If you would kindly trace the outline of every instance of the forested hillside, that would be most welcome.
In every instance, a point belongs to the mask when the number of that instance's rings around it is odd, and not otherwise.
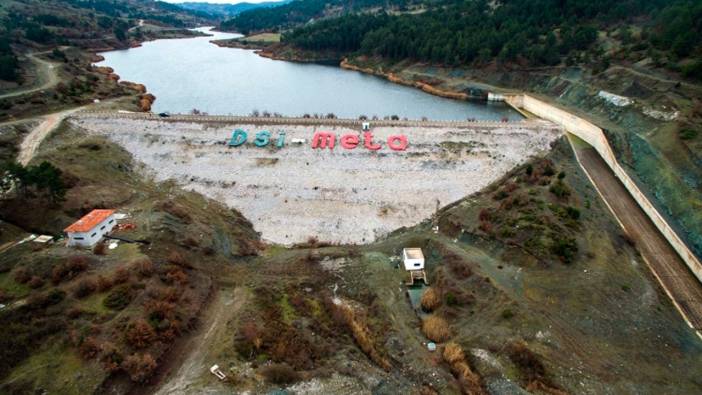
[[[202,12],[218,18],[227,17],[231,18],[243,12],[259,8],[266,8],[278,6],[289,3],[291,0],[282,0],[278,1],[268,1],[257,3],[242,2],[234,4],[225,4],[201,2],[189,2],[179,3],[178,6],[185,9],[195,11]]]
[[[244,12],[233,18],[223,22],[220,27],[224,30],[232,30],[247,34],[254,31],[271,30],[277,30],[294,27],[311,21],[318,18],[339,16],[348,12],[358,11],[375,7],[382,7],[382,9],[389,9],[394,8],[405,9],[410,2],[409,0],[358,0],[354,1],[334,0],[297,0],[280,6],[271,8],[260,8]]]
[[[334,50],[339,52],[381,56],[390,59],[409,59],[451,65],[479,64],[495,60],[505,63],[536,66],[566,64],[590,64],[595,70],[606,68],[612,60],[624,58],[635,61],[648,57],[653,59],[656,65],[683,72],[686,76],[702,78],[702,1],[633,0],[623,1],[599,0],[521,0],[492,2],[481,0],[422,4],[427,12],[409,13],[395,12],[391,14],[381,13],[346,14],[337,18],[325,18],[284,33],[283,41],[303,49],[314,50]],[[305,22],[335,3],[318,0],[299,0],[286,6],[246,13],[228,22],[243,32],[278,27],[285,27]],[[592,45],[599,41],[617,43],[613,46]],[[357,1],[353,7],[363,7]]]

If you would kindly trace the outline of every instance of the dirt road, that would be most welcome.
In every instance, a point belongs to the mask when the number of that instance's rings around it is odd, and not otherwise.
[[[40,53],[33,54],[28,54],[27,57],[37,65],[38,71],[37,73],[40,85],[33,87],[24,88],[0,95],[0,99],[4,99],[18,96],[43,90],[48,89],[59,83],[59,77],[57,71],[58,67],[58,63],[55,63],[44,60],[37,57]]]
[[[702,287],[697,279],[687,266],[638,205],[595,150],[590,147],[574,147],[579,160],[607,204],[611,209],[626,231],[635,242],[637,247],[660,284],[689,324],[696,329],[699,336],[702,331]]]
[[[61,122],[64,119],[71,114],[84,108],[85,107],[78,107],[44,116],[42,121],[25,137],[20,146],[20,151],[17,159],[19,163],[26,166],[33,157],[42,142]]]
[[[217,383],[217,379],[209,372],[209,368],[216,363],[209,351],[218,347],[212,345],[221,341],[226,334],[226,322],[242,308],[246,300],[245,292],[240,288],[236,289],[220,289],[214,296],[211,304],[201,319],[202,325],[183,347],[170,355],[170,363],[179,368],[166,377],[163,383],[154,393],[162,395],[193,393],[202,393],[198,385],[204,382],[210,384]]]

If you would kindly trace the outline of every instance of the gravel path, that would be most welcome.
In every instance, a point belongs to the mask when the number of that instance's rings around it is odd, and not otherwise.
[[[554,125],[544,122],[514,123],[447,128],[411,127],[380,127],[373,130],[376,141],[381,141],[384,148],[373,153],[361,147],[348,151],[338,146],[332,151],[311,149],[310,140],[315,130],[331,131],[339,135],[360,131],[338,126],[276,126],[211,124],[116,118],[86,118],[72,119],[74,123],[94,133],[105,135],[125,148],[151,169],[158,180],[174,179],[185,187],[195,190],[241,211],[267,240],[288,245],[315,237],[322,241],[345,243],[369,242],[400,227],[413,225],[431,216],[437,208],[480,190],[529,157],[545,152],[562,131]],[[288,145],[281,149],[255,147],[251,142],[256,131],[268,129],[275,137],[280,129],[285,131]],[[410,144],[405,152],[390,151],[385,144],[387,137],[394,134],[406,134]],[[235,127],[249,132],[249,143],[239,147],[228,147],[227,143]],[[300,145],[289,144],[295,138],[307,139],[307,143]]]

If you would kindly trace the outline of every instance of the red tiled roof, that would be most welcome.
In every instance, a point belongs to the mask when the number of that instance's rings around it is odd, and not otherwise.
[[[89,231],[114,213],[114,210],[106,209],[95,209],[71,225],[64,229],[64,232],[85,232]]]

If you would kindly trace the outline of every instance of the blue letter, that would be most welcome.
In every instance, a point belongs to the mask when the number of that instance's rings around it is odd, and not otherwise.
[[[277,141],[277,148],[283,148],[285,143],[285,139],[286,133],[283,131],[279,131],[279,135]]]
[[[241,129],[236,129],[233,133],[230,141],[228,145],[231,146],[239,146],[245,143],[247,139],[247,133]]]
[[[258,147],[263,147],[267,145],[268,145],[270,138],[270,132],[266,131],[261,131],[256,134],[256,138],[254,142],[254,144]]]

